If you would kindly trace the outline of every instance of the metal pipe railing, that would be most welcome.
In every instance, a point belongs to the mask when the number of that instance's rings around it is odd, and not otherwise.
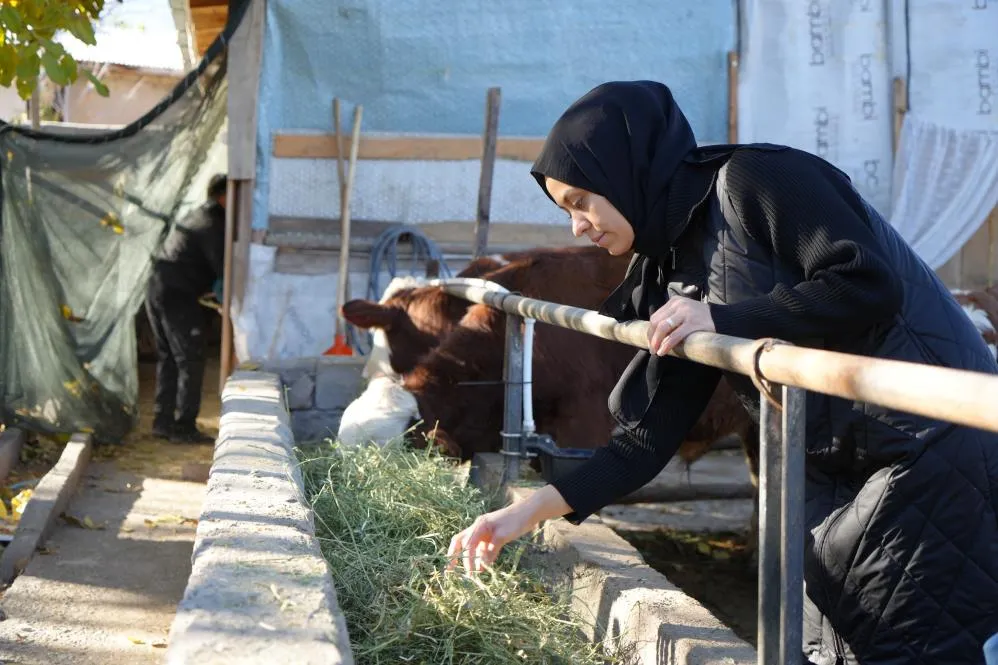
[[[778,344],[758,354],[759,377],[771,383],[796,387],[991,431],[998,432],[998,376],[968,371]],[[621,323],[592,311],[505,293],[493,293],[479,286],[461,284],[444,287],[448,292],[471,301],[490,305],[509,313],[643,348],[647,347],[647,321]],[[692,333],[675,352],[676,356],[749,376],[755,375],[758,341],[710,333]]]
[[[805,396],[809,390],[998,432],[998,377],[987,374],[796,347],[783,343],[771,344],[710,333],[693,333],[673,352],[676,356],[753,377],[764,393],[760,397],[759,557],[757,659],[760,665],[800,663],[802,648],[803,614],[805,452]],[[524,372],[523,319],[531,319],[646,349],[648,322],[640,321],[621,323],[592,311],[514,295],[487,284],[468,283],[441,285],[453,295],[506,311],[506,391],[503,450],[507,457],[506,481],[518,479],[518,455],[522,453],[523,392],[519,384]]]

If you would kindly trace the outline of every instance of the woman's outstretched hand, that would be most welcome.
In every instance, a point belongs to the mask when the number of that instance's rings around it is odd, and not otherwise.
[[[486,566],[492,565],[505,545],[530,531],[542,521],[569,513],[571,509],[553,486],[548,485],[533,493],[529,498],[480,516],[468,527],[452,538],[447,554],[449,562],[446,570],[453,570],[460,559],[467,573],[479,572]]]
[[[708,304],[685,297],[675,296],[669,299],[667,303],[653,313],[649,319],[648,339],[650,352],[662,356],[666,355],[693,332],[716,332]]]
[[[448,570],[452,570],[460,558],[466,571],[471,572],[479,572],[486,566],[492,565],[505,545],[529,531],[532,527],[514,504],[505,508],[479,516],[469,527],[463,530],[452,538],[447,554],[450,559]]]

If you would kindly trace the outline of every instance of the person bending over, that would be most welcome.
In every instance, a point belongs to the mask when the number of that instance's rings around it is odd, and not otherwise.
[[[531,172],[547,196],[568,215],[573,231],[615,255],[636,251],[625,277],[600,310],[620,321],[649,320],[648,350],[639,350],[607,400],[618,424],[608,445],[580,467],[520,501],[481,517],[453,538],[448,554],[471,573],[494,561],[503,545],[533,529],[541,521],[562,516],[574,524],[653,479],[668,462],[707,404],[723,372],[667,354],[689,334],[700,330],[747,338],[779,338],[800,346],[996,374],[998,366],[975,328],[933,272],[856,191],[847,176],[819,157],[789,147],[767,144],[697,147],[692,130],[668,88],[658,82],[638,81],[601,84],[570,106],[554,125]],[[983,663],[982,643],[998,630],[998,434],[811,392],[806,397],[805,585],[804,660],[816,664]],[[757,420],[759,394],[748,377],[723,373]]]

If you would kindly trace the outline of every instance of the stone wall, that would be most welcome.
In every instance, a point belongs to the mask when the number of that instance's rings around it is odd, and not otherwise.
[[[362,392],[364,383],[361,374],[366,357],[346,357],[322,356],[317,357],[270,361],[263,364],[262,370],[279,375],[282,383],[288,408],[291,416],[291,424],[296,442],[300,444],[335,437],[342,414],[347,405]]]

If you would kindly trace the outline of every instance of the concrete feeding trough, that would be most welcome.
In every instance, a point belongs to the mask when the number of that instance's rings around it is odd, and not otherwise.
[[[221,425],[192,557],[192,573],[171,629],[167,659],[168,664],[270,663],[276,660],[299,663],[348,664],[353,662],[347,630],[327,565],[320,552],[293,451],[296,437],[294,414],[309,408],[289,409],[289,403],[307,405],[328,417],[344,407],[360,389],[360,364],[311,359],[282,365],[278,371],[238,370],[223,390]],[[755,664],[756,652],[699,603],[644,563],[637,551],[595,517],[578,528],[559,520],[548,522],[541,534],[543,549],[537,561],[553,585],[570,589],[572,605],[584,622],[587,638],[623,649],[635,664]],[[490,463],[488,456],[477,461],[472,475],[479,483],[489,483]],[[319,384],[329,382],[321,391],[343,396],[341,405],[319,399]],[[532,488],[511,486],[506,493],[510,499],[526,495]],[[335,389],[332,378],[322,379],[324,371],[343,380]],[[287,601],[275,603],[273,588]],[[336,431],[330,419],[321,426]]]

